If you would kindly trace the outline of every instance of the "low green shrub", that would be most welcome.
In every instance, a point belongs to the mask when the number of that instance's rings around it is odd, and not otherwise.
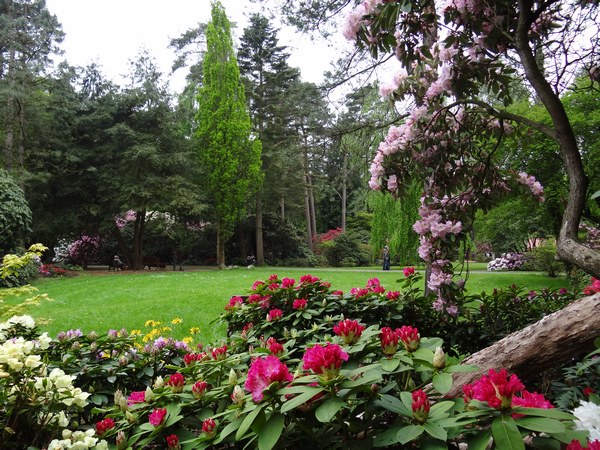
[[[552,244],[545,244],[535,248],[528,252],[525,256],[527,262],[524,267],[524,270],[532,270],[545,272],[549,277],[556,277],[566,269],[564,263],[556,259],[556,246]]]

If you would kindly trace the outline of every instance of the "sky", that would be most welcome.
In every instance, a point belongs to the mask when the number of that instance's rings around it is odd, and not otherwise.
[[[128,70],[128,61],[136,57],[141,49],[148,49],[169,81],[174,92],[181,92],[185,83],[186,69],[180,69],[173,75],[169,75],[175,53],[167,47],[171,38],[178,37],[187,30],[202,22],[208,22],[210,18],[210,0],[204,0],[113,0],[46,0],[48,10],[56,16],[66,35],[61,47],[66,52],[63,56],[71,65],[84,66],[94,62],[101,66],[105,75],[117,83]],[[316,43],[293,29],[278,27],[282,29],[278,34],[280,45],[286,45],[291,55],[288,62],[291,66],[300,68],[303,81],[318,83],[323,80],[323,72],[330,69],[330,63],[335,57],[335,49],[324,42]],[[221,0],[230,21],[238,24],[237,28],[233,30],[234,40],[241,36],[249,14],[258,7],[246,0]]]

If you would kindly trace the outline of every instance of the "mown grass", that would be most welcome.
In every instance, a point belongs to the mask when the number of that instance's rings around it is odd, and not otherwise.
[[[196,339],[208,344],[225,336],[225,324],[214,323],[223,311],[224,306],[232,295],[247,293],[255,280],[268,278],[273,273],[298,280],[303,275],[309,273],[331,283],[333,288],[347,292],[353,287],[363,287],[370,278],[377,277],[387,290],[394,290],[397,280],[404,278],[402,272],[396,268],[385,272],[378,268],[358,269],[290,268],[272,267],[249,270],[242,268],[231,270],[209,270],[174,272],[169,271],[136,273],[124,272],[105,274],[83,273],[79,276],[37,280],[34,284],[42,293],[46,293],[53,301],[46,301],[29,312],[34,318],[48,321],[41,328],[52,336],[61,331],[78,328],[84,332],[95,331],[102,333],[112,329],[140,330],[144,333],[150,330],[144,324],[149,320],[159,321],[165,324],[171,324],[172,320],[178,318],[183,320],[182,324],[172,325],[174,337],[183,338],[191,327],[200,327],[200,333]],[[528,272],[502,272],[486,273],[478,272],[469,274],[467,286],[469,292],[476,293],[515,284],[529,290],[569,287],[565,278],[550,278],[540,273]]]

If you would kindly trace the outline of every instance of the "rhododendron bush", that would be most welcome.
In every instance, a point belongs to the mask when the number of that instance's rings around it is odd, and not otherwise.
[[[474,369],[448,356],[449,346],[439,337],[429,337],[408,319],[410,311],[401,304],[416,301],[414,284],[420,279],[417,272],[408,269],[399,291],[387,291],[376,278],[344,295],[317,277],[306,275],[299,280],[276,276],[254,283],[249,293],[225,303],[222,319],[228,323],[228,338],[221,342],[200,345],[159,337],[144,343],[136,333],[112,330],[104,336],[70,329],[54,339],[38,332],[31,317],[15,317],[0,326],[0,428],[3,448],[164,448],[173,449],[232,448],[318,448],[408,446],[416,448],[445,448],[450,443],[469,443],[470,448],[483,448],[491,438],[498,448],[524,448],[523,439],[553,447],[574,442],[585,445],[589,430],[577,428],[576,416],[555,407],[543,394],[527,389],[519,378],[498,367],[466,387],[461,398],[445,398],[452,386],[452,373]]]

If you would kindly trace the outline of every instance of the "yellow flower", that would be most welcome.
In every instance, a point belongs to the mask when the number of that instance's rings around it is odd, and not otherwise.
[[[188,336],[183,338],[183,342],[186,342],[184,343],[189,344],[193,342],[193,338]]]
[[[133,330],[132,330],[130,334],[132,336],[140,335],[142,334],[141,330],[137,329]]]
[[[173,330],[171,328],[167,326],[163,326],[161,329],[161,331],[165,332],[169,332]]]
[[[156,327],[162,324],[161,323],[161,322],[156,321],[152,320],[147,320],[145,324],[146,327]]]
[[[183,322],[184,321],[180,318],[175,318],[172,320],[172,324],[176,325]]]
[[[200,332],[200,328],[198,327],[192,327],[189,331],[190,334],[198,334]]]

